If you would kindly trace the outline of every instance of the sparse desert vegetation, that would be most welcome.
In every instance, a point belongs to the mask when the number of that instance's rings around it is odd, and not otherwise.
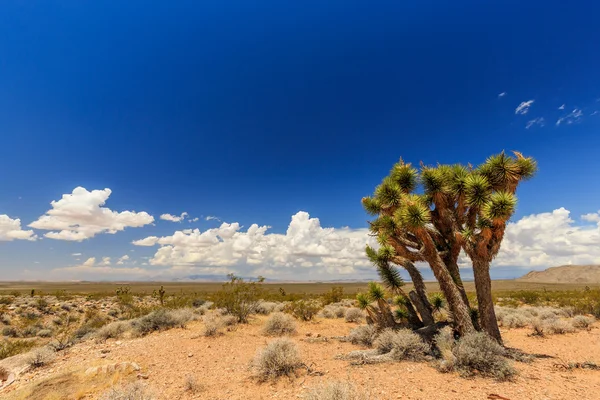
[[[533,365],[544,365],[547,371],[566,370],[572,373],[594,369],[600,355],[577,349],[583,340],[591,340],[599,334],[596,326],[598,289],[582,287],[564,291],[527,289],[523,291],[511,289],[494,292],[498,323],[509,346],[519,348],[516,354],[480,333],[458,337],[451,327],[452,315],[442,294],[430,285],[429,296],[435,322],[439,327],[435,336],[410,330],[406,303],[394,298],[383,288],[376,285],[363,287],[361,297],[338,286],[321,294],[286,292],[285,296],[263,283],[255,282],[252,290],[243,295],[229,287],[227,292],[236,294],[227,307],[218,300],[223,292],[172,292],[166,284],[162,298],[151,293],[137,293],[127,286],[119,286],[114,294],[46,294],[39,288],[34,296],[14,293],[0,296],[2,306],[0,352],[0,367],[4,368],[5,381],[14,369],[1,363],[21,357],[27,379],[13,382],[2,391],[10,398],[50,398],[44,388],[58,378],[75,388],[80,397],[162,399],[169,393],[191,399],[199,395],[235,396],[232,387],[261,392],[267,388],[259,382],[266,381],[290,395],[308,399],[383,399],[393,383],[368,384],[357,376],[349,383],[347,374],[377,374],[380,368],[390,369],[408,363],[416,368],[415,377],[424,373],[460,384],[466,378],[516,385]],[[379,297],[384,298],[395,325],[381,330],[371,316],[381,319]],[[208,380],[199,363],[220,366],[221,372]],[[547,359],[538,359],[554,341],[561,341],[561,350]],[[170,384],[170,379],[160,377],[172,367],[181,375],[180,384]],[[217,384],[229,372],[252,379],[244,383],[234,380]],[[299,378],[312,382],[304,390],[289,383]],[[59,374],[53,378],[46,375],[51,370]],[[171,360],[168,368],[160,359]],[[511,393],[512,387],[507,385],[505,394]],[[245,304],[236,309],[238,299]],[[82,382],[98,382],[96,387]],[[98,367],[93,374],[85,371]],[[139,365],[139,370],[126,365]]]

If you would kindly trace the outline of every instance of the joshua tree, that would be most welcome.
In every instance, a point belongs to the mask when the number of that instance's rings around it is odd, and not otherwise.
[[[514,193],[519,182],[532,176],[536,168],[535,161],[518,153],[513,158],[502,153],[488,159],[484,164],[475,169],[470,166],[455,165],[421,166],[420,171],[400,160],[377,188],[373,196],[363,198],[363,205],[368,213],[378,217],[370,223],[371,232],[377,236],[380,247],[377,251],[367,247],[367,255],[376,266],[383,281],[387,283],[388,270],[395,270],[394,264],[405,268],[410,275],[417,293],[409,298],[415,305],[422,317],[433,310],[426,293],[421,275],[414,262],[425,262],[429,264],[447,301],[457,329],[462,334],[475,330],[480,322],[483,329],[501,343],[501,340],[493,309],[489,268],[491,262],[498,252],[507,222],[514,211],[516,200]],[[462,248],[471,259],[473,263],[479,309],[479,313],[472,313],[461,279],[457,261]],[[415,193],[419,182],[422,187],[422,194]],[[470,317],[478,314],[480,320]]]

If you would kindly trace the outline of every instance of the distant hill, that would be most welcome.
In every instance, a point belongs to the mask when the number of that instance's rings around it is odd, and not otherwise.
[[[552,267],[542,271],[532,271],[517,279],[517,281],[543,283],[581,283],[600,284],[600,265],[564,265],[562,266]]]

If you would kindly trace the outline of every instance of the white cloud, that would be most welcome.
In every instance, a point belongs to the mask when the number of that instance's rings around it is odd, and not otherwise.
[[[591,213],[582,215],[581,218],[582,220],[595,223],[600,223],[600,210],[596,213]]]
[[[556,125],[557,126],[561,125],[564,121],[567,124],[572,124],[580,121],[582,116],[583,116],[583,112],[579,109],[574,109],[572,112],[562,117],[557,120]]]
[[[53,269],[52,272],[54,276],[70,279],[77,277],[82,277],[87,279],[94,278],[105,278],[107,275],[115,278],[120,277],[129,277],[136,278],[153,275],[153,271],[137,267],[135,268],[113,267],[104,263],[104,260],[110,257],[104,257],[102,262],[96,263],[95,257],[88,258],[84,263],[78,265]]]
[[[252,274],[275,275],[279,277],[292,276],[310,278],[304,274],[310,272],[311,276],[347,274],[357,273],[357,268],[370,268],[370,264],[364,254],[364,248],[367,243],[375,244],[375,239],[369,236],[367,229],[333,228],[322,228],[318,218],[311,218],[307,212],[299,212],[293,216],[285,234],[267,233],[268,226],[251,225],[246,231],[242,231],[239,223],[223,223],[218,227],[202,232],[198,229],[181,231],[176,231],[173,235],[159,238],[153,236],[133,242],[135,245],[148,246],[155,244],[160,246],[150,261],[151,265],[173,266],[179,268],[186,267],[213,268],[226,267]]]
[[[545,121],[543,117],[537,117],[539,118],[535,118],[527,122],[526,127],[526,129],[528,129],[535,125],[542,127],[545,125]]]
[[[80,256],[83,254],[81,253],[73,253],[70,255],[75,256]]]
[[[180,222],[186,218],[189,214],[187,212],[183,212],[180,216],[168,214],[169,213],[160,215],[160,219],[163,220],[175,222]]]
[[[140,227],[152,223],[155,219],[146,212],[125,211],[117,212],[103,206],[111,193],[110,189],[88,191],[82,187],[76,187],[71,194],[64,194],[60,200],[51,202],[52,208],[28,226],[36,229],[49,230],[44,236],[52,239],[74,241],[81,241],[91,238],[100,233],[106,233],[113,234],[128,227]]]
[[[600,264],[600,214],[587,214],[581,217],[587,221],[599,223],[594,226],[577,225],[570,217],[570,212],[563,207],[550,212],[530,215],[508,224],[504,241],[498,256],[493,263],[494,266],[547,267],[569,264]]]
[[[524,115],[528,113],[530,106],[536,101],[532,100],[528,100],[520,103],[515,110],[515,114],[517,114]]]
[[[214,216],[206,216],[205,219],[207,221],[214,220],[221,221],[218,217]]]
[[[193,218],[187,221],[191,223],[192,222],[196,222],[200,219],[198,217],[194,217],[196,218]]]
[[[103,257],[101,263],[101,265],[107,266],[111,265],[111,257]]]
[[[503,93],[498,94],[498,98],[501,98],[507,95],[507,93],[505,92],[501,92]]]
[[[567,104],[562,104],[559,108],[558,106],[558,110],[564,110],[566,105]]]
[[[121,257],[120,257],[117,262],[116,264],[119,265],[123,265],[126,261],[130,259],[129,255],[125,255]]]
[[[137,246],[154,246],[157,242],[159,238],[155,236],[151,236],[143,239],[137,240],[131,243]]]
[[[37,237],[32,230],[22,230],[21,226],[21,222],[19,218],[11,219],[8,215],[0,215],[0,241],[25,240],[35,241]]]

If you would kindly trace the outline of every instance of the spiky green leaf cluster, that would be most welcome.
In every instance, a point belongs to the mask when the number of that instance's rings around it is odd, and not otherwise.
[[[491,186],[486,177],[480,174],[470,174],[465,180],[465,191],[466,201],[469,206],[474,207],[482,207],[487,201],[491,193]]]
[[[396,183],[403,193],[407,194],[412,192],[416,188],[417,184],[417,179],[418,173],[416,169],[412,167],[410,163],[406,164],[402,160],[395,164],[390,173],[391,179]]]
[[[368,295],[370,299],[374,301],[382,299],[385,299],[385,291],[382,286],[375,282],[369,282],[369,286]]]
[[[397,209],[394,215],[394,219],[398,225],[410,230],[424,227],[427,224],[431,222],[431,212],[429,208],[425,203],[424,199],[420,196],[412,194],[414,195],[405,195],[403,205]]]
[[[365,309],[369,306],[371,302],[368,295],[365,293],[358,293],[356,297],[358,304],[358,306],[359,308],[364,310]]]
[[[514,212],[517,201],[516,196],[509,192],[499,191],[501,192],[496,192],[491,195],[489,200],[484,205],[482,209],[482,214],[483,218],[492,221],[502,222],[508,220]]]

